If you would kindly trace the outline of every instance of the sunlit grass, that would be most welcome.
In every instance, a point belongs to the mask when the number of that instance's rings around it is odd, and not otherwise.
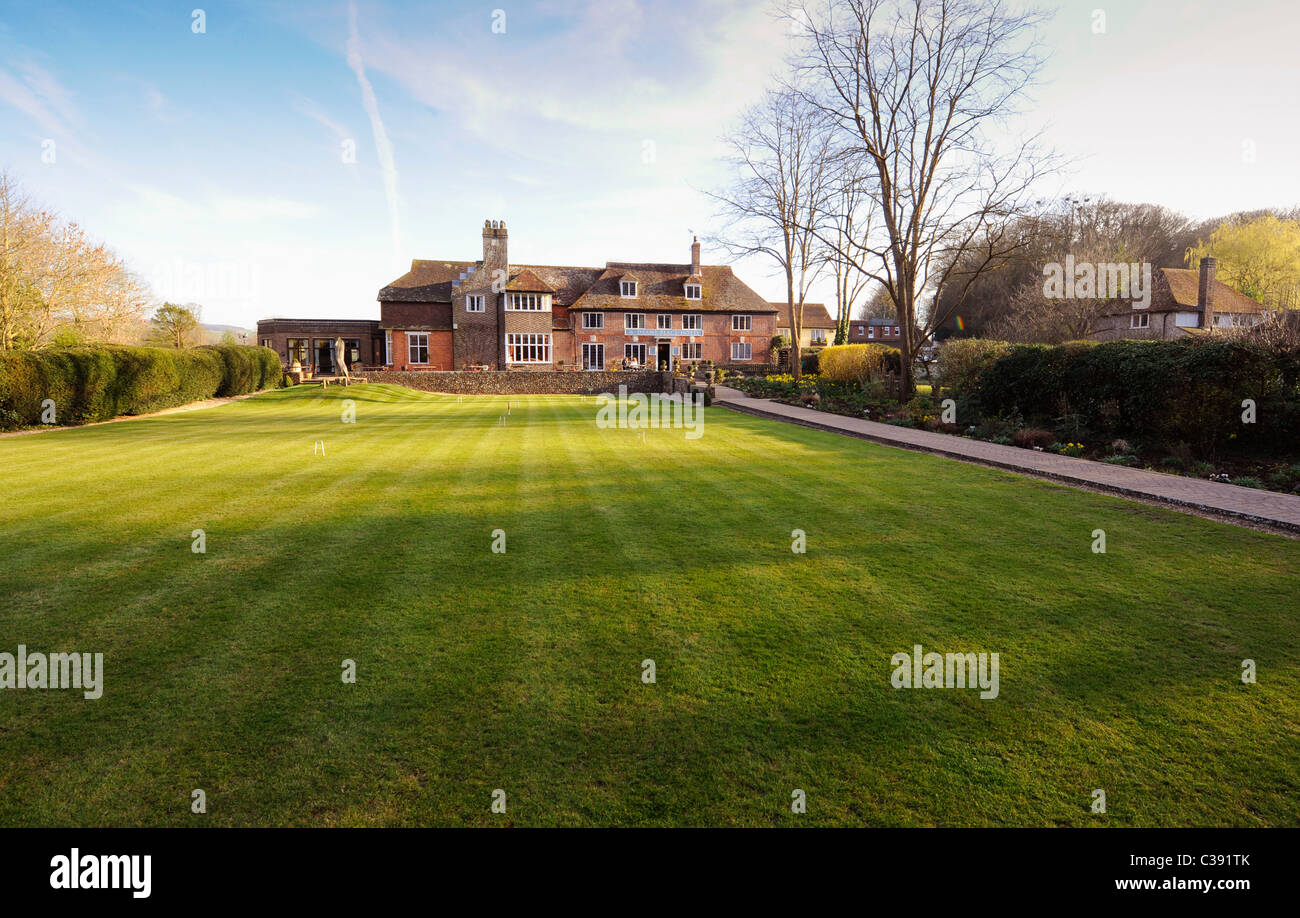
[[[343,390],[291,389],[208,410],[0,441],[0,651],[102,651],[107,672],[101,700],[70,691],[0,690],[0,825],[263,824],[1119,825],[1298,824],[1300,542],[1099,495],[710,408],[699,440],[668,431],[598,430],[595,403],[576,397],[521,397],[506,398],[444,398],[376,384]],[[894,690],[889,656],[917,644],[930,651],[998,651],[1002,681],[996,701],[965,690]],[[1092,789],[1106,789],[1109,814],[1091,814]],[[189,813],[192,789],[207,792],[208,814]],[[1259,685],[1240,683],[1245,658],[1257,661]],[[493,789],[507,790],[507,814],[489,812]],[[807,791],[808,813],[791,814],[793,789]],[[341,683],[343,660],[356,660],[358,684]],[[1108,553],[1092,553],[1092,531],[1106,529]],[[806,531],[807,554],[792,553],[792,529]],[[205,530],[207,554],[191,552],[193,529]],[[657,683],[641,682],[644,659],[655,660]],[[347,398],[356,401],[357,423],[340,423]],[[506,553],[490,551],[496,529],[505,531]]]

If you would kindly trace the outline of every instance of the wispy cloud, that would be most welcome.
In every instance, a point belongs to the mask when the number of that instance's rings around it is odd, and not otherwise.
[[[21,63],[14,65],[22,74],[21,80],[5,70],[0,70],[0,99],[25,114],[49,134],[67,137],[74,135],[77,127],[82,121],[71,101],[70,95],[49,72],[29,63]]]
[[[349,34],[346,44],[347,63],[355,74],[361,91],[363,104],[370,121],[377,154],[382,174],[389,208],[395,257],[400,255],[401,245],[399,206],[398,173],[392,145],[380,114],[376,95],[367,76],[361,52],[361,41],[358,29],[356,4],[349,1]]]

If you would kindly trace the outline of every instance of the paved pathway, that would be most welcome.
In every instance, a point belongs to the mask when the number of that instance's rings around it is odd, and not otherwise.
[[[1300,496],[1138,469],[992,443],[854,418],[747,396],[738,390],[717,386],[714,404],[755,415],[864,439],[891,446],[915,450],[1045,478],[1072,485],[1104,491],[1240,521],[1292,535],[1300,535]]]

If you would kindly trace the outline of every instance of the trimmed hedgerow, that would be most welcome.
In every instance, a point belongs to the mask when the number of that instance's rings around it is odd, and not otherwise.
[[[964,385],[974,386],[980,410],[989,416],[1016,416],[1048,427],[1065,420],[1103,436],[1131,436],[1168,443],[1186,442],[1205,455],[1221,449],[1282,455],[1300,454],[1300,394],[1295,355],[1232,339],[1204,340],[1191,337],[1174,341],[1117,341],[1098,344],[1076,343],[1054,347],[1023,344],[965,374]],[[1254,402],[1254,420],[1243,420]]]
[[[64,425],[106,420],[117,416],[142,414],[218,396],[240,395],[283,384],[278,356],[268,348],[236,346],[182,350],[138,347],[77,348],[43,351],[19,351],[0,353],[0,429],[40,425],[48,399],[53,403],[54,423]]]
[[[249,393],[279,386],[282,378],[282,371],[279,357],[272,349],[262,347],[216,345],[200,349],[217,351],[225,364],[225,374],[217,396],[224,397]]]

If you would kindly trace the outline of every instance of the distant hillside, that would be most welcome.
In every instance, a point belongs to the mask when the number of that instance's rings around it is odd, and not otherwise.
[[[255,343],[255,334],[253,330],[231,325],[207,323],[201,323],[200,327],[203,331],[203,342],[208,344],[219,343],[226,333],[231,334],[237,343],[245,343],[250,344]]]

